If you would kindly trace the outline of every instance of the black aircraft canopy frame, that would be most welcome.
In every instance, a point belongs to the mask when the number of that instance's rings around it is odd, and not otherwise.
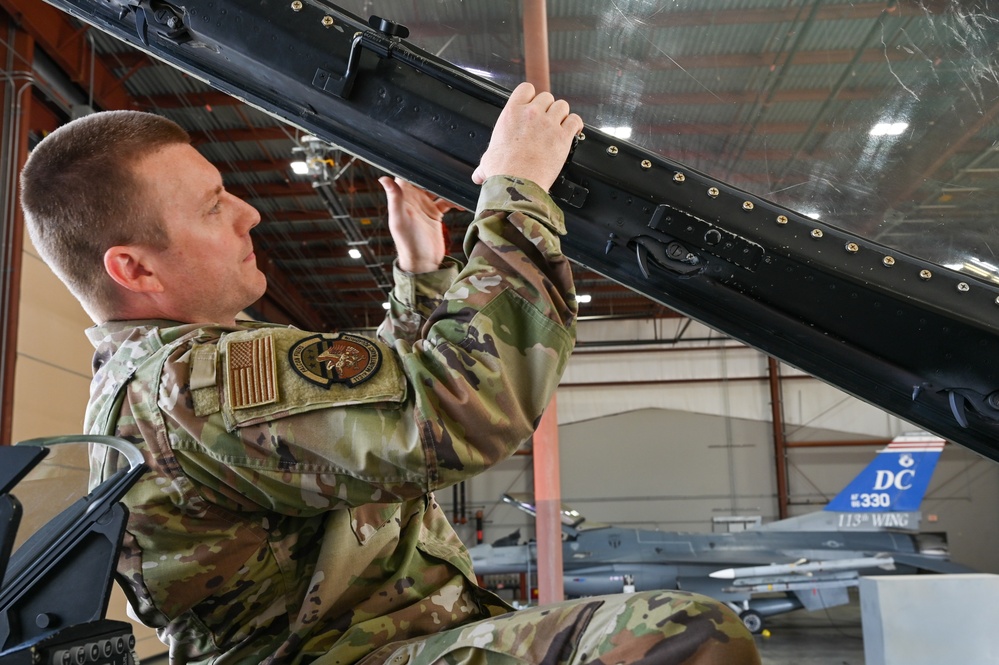
[[[999,461],[999,287],[904,254],[784,208],[587,126],[552,191],[566,212],[568,231],[562,246],[572,260],[925,429]],[[161,0],[49,0],[53,5],[242,100],[465,207],[474,209],[478,188],[469,180],[509,92],[413,46],[404,27],[373,16],[367,21],[320,0],[186,0],[175,4]]]

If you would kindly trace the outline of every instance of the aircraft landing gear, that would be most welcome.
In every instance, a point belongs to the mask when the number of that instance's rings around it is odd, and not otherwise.
[[[752,634],[759,634],[762,632],[764,623],[762,615],[754,610],[748,609],[743,611],[738,615],[746,628]]]

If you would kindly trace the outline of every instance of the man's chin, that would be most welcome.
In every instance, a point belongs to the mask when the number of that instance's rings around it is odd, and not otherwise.
[[[260,283],[252,290],[247,302],[245,303],[244,310],[258,303],[265,295],[267,291],[267,281],[265,276],[260,272]]]

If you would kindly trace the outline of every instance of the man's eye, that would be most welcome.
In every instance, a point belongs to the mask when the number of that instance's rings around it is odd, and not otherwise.
[[[221,208],[221,202],[217,202],[209,209],[209,214],[216,214],[220,212]]]

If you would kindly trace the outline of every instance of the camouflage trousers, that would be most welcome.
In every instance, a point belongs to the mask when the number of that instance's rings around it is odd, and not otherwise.
[[[759,665],[760,659],[754,640],[735,614],[724,605],[706,597],[682,591],[661,591],[607,596],[566,602],[514,612],[421,638],[385,645],[360,662],[364,665],[632,665]],[[321,657],[314,665],[324,663]]]

